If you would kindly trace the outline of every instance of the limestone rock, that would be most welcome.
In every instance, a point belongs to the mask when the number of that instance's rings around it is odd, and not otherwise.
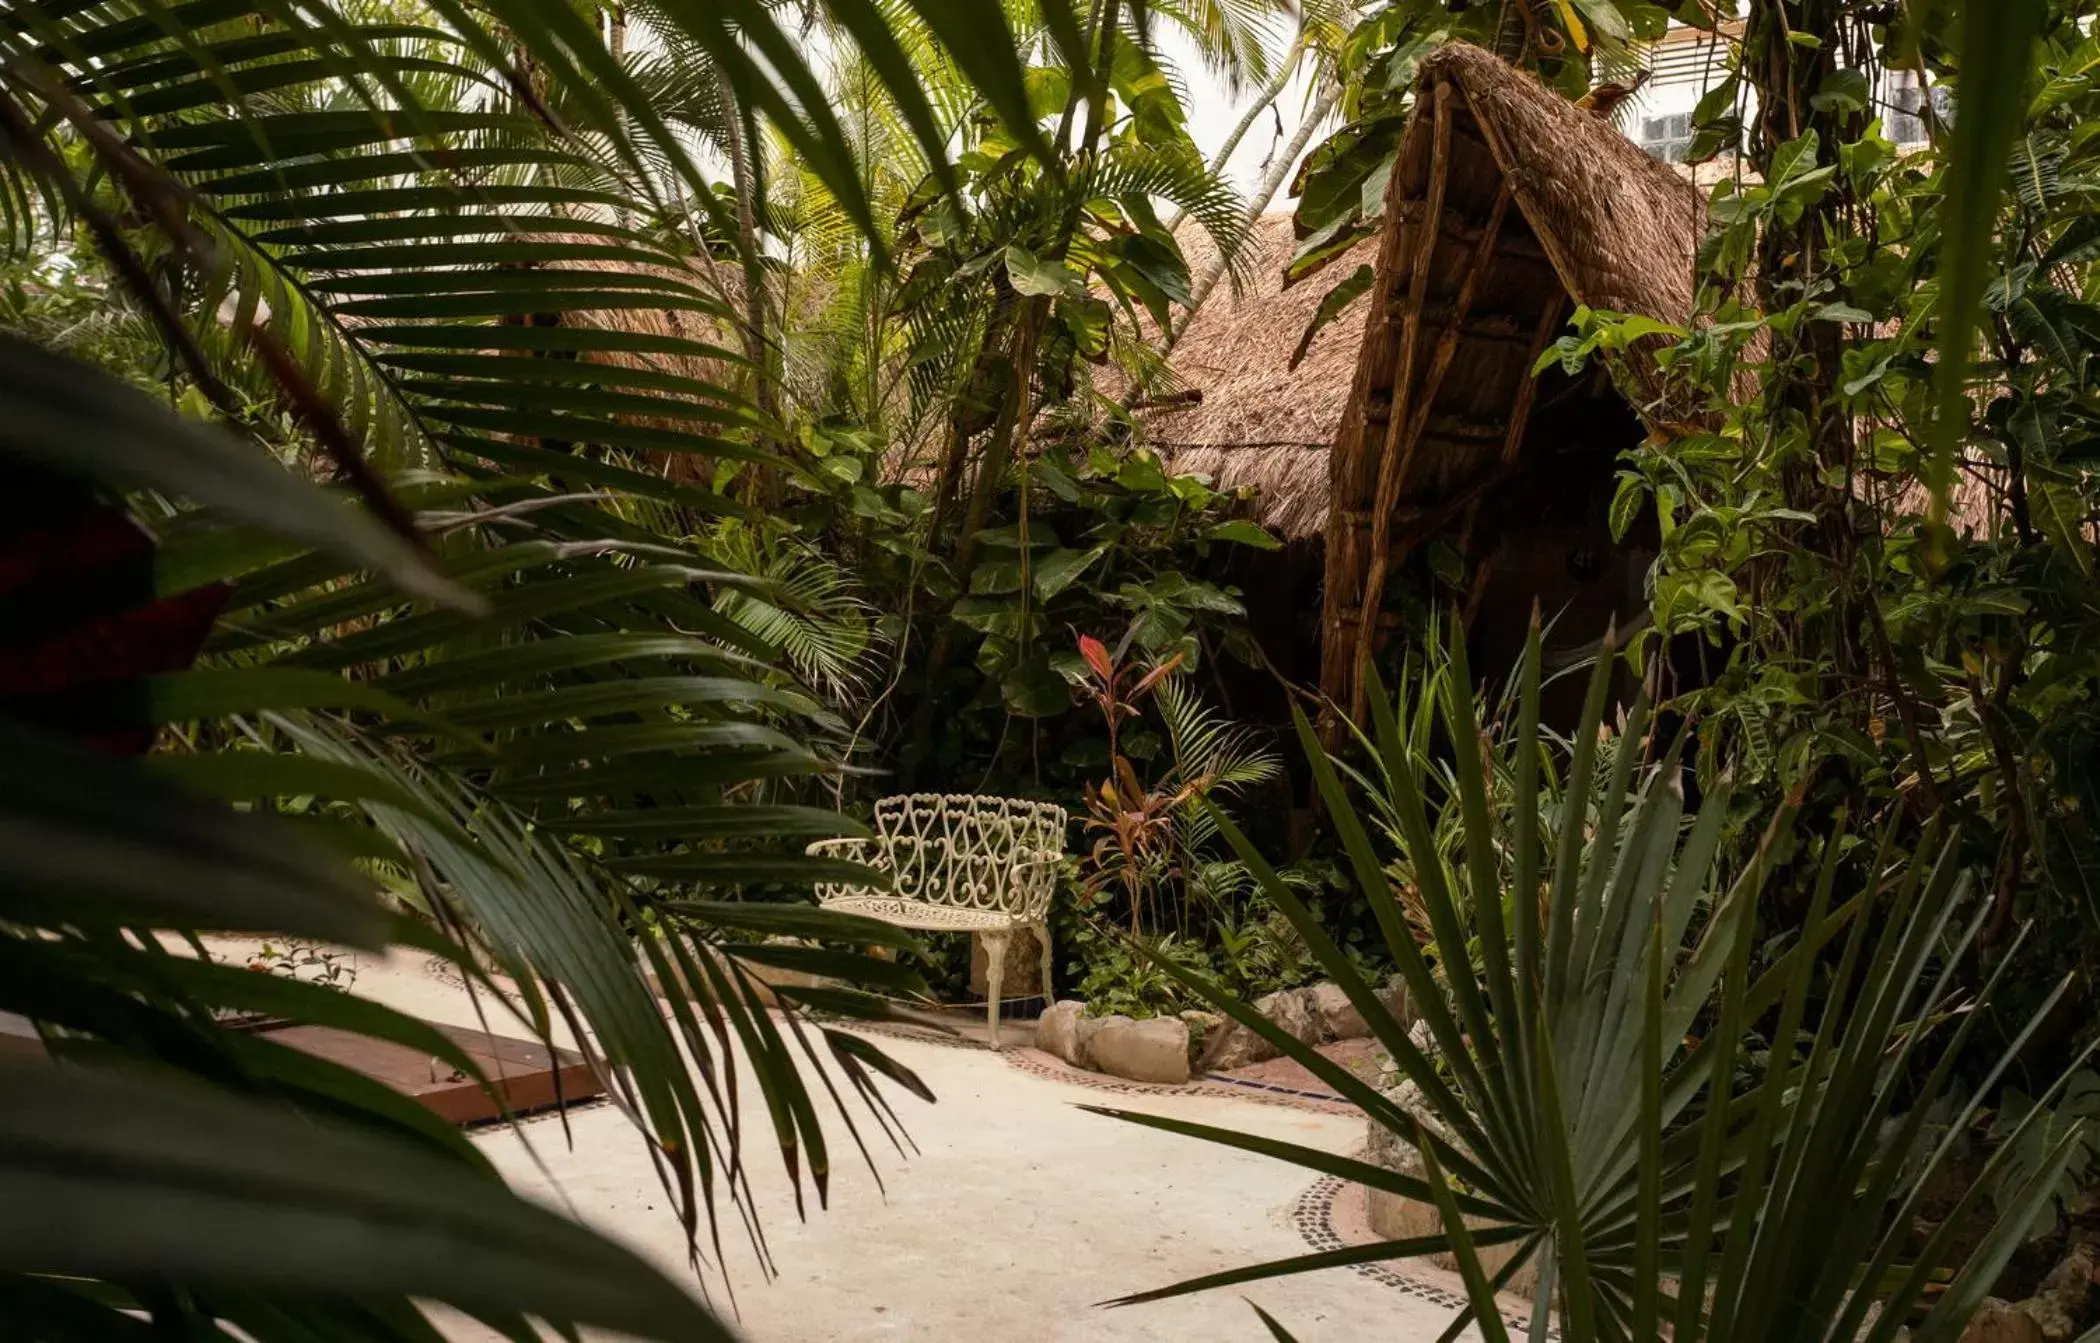
[[[1418,1178],[1425,1172],[1413,1145],[1392,1128],[1372,1120],[1367,1126],[1366,1159],[1373,1164]],[[1418,1103],[1421,1097],[1413,1083],[1403,1081],[1400,1085],[1386,1090],[1385,1097],[1411,1113],[1418,1113]]]
[[[1308,1045],[1316,1043],[1319,1037],[1319,1020],[1308,991],[1287,989],[1275,992],[1258,999],[1254,1005],[1257,1011],[1295,1040]]]
[[[1086,1004],[1077,1000],[1062,1000],[1043,1013],[1036,1026],[1035,1047],[1074,1066],[1081,1066],[1079,1027]]]
[[[1274,1058],[1277,1052],[1266,1040],[1237,1021],[1225,1020],[1213,1031],[1209,1032],[1199,1055],[1198,1071],[1229,1071]]]
[[[2076,1337],[2088,1322],[2091,1295],[2096,1271],[2100,1271],[2100,1246],[2090,1241],[2080,1240],[2073,1243],[2065,1257],[2043,1280],[2034,1296],[2013,1307],[2033,1319],[2048,1343],[2064,1343]]]
[[[1201,1053],[1199,1067],[1200,1071],[1228,1071],[1276,1058],[1279,1052],[1267,1039],[1235,1021],[1226,1021],[1212,1036]],[[1257,1000],[1253,1005],[1258,1012],[1293,1038],[1309,1045],[1320,1040],[1319,1017],[1311,1002],[1310,992],[1301,988],[1275,991]]]
[[[1227,1025],[1228,1019],[1217,1013],[1200,1010],[1184,1010],[1177,1017],[1188,1027],[1188,1051],[1192,1069],[1203,1054],[1209,1040]]]
[[[1341,987],[1331,982],[1321,982],[1305,992],[1317,1021],[1321,1040],[1352,1040],[1366,1037],[1371,1033],[1366,1021]]]
[[[1404,978],[1396,973],[1388,978],[1385,986],[1378,995],[1381,1002],[1397,1021],[1406,1026],[1413,1024],[1413,1012]]]
[[[1391,1239],[1408,1239],[1439,1234],[1443,1231],[1441,1215],[1433,1204],[1374,1189],[1367,1191],[1367,1215],[1375,1233]],[[1369,1125],[1367,1159],[1379,1165],[1420,1179],[1426,1170],[1412,1142],[1394,1130],[1374,1122]],[[1397,1108],[1417,1119],[1425,1128],[1449,1142],[1451,1136],[1437,1118],[1414,1083],[1405,1080],[1384,1094]],[[1508,1263],[1515,1246],[1483,1247],[1479,1252],[1483,1267],[1492,1275]],[[1522,1296],[1536,1287],[1536,1267],[1528,1265],[1513,1274],[1507,1289]],[[1444,1254],[1428,1256],[1431,1263],[1456,1271],[1456,1257]],[[1475,1218],[1467,1218],[1468,1226],[1481,1225]]]
[[[2039,1331],[2039,1336],[2048,1343],[2069,1343],[2078,1333],[2077,1319],[2066,1307],[2065,1303],[2051,1295],[2040,1295],[2017,1303],[2012,1309],[2031,1320]]]
[[[1419,1178],[1425,1175],[1424,1166],[1412,1142],[1395,1130],[1372,1120],[1368,1125],[1366,1159],[1377,1165]],[[1450,1141],[1452,1134],[1432,1109],[1415,1083],[1404,1079],[1383,1091],[1384,1097],[1403,1112],[1412,1116],[1434,1135]]]
[[[1092,1053],[1092,1041],[1101,1030],[1112,1024],[1130,1024],[1133,1019],[1120,1013],[1107,1017],[1092,1017],[1083,1015],[1077,1020],[1075,1057],[1071,1061],[1076,1066],[1092,1070],[1101,1070]]]
[[[1995,1298],[1987,1298],[1961,1336],[1961,1343],[2046,1343],[2046,1337],[2034,1319],[2024,1311]]]
[[[2090,1290],[2100,1272],[2100,1244],[2090,1240],[2079,1240],[2071,1246],[2066,1256],[2042,1281],[2037,1294],[2055,1299],[2075,1316],[2083,1314]]]
[[[1104,1019],[1089,1041],[1088,1050],[1096,1066],[1102,1071],[1135,1081],[1155,1083],[1182,1084],[1189,1080],[1187,1024],[1177,1018],[1161,1017],[1140,1021],[1118,1016]]]

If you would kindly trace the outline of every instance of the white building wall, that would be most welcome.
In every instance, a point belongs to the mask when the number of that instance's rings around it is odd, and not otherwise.
[[[1648,48],[1648,79],[1620,115],[1619,124],[1628,136],[1663,161],[1680,162],[1692,138],[1691,114],[1706,92],[1726,81],[1737,60],[1727,41],[1680,27]],[[1908,71],[1885,71],[1878,78],[1870,111],[1883,119],[1883,134],[1899,145],[1923,144],[1926,139],[1924,124],[1917,115],[1919,88],[1916,75]],[[1755,96],[1743,93],[1740,111],[1746,125],[1755,119]],[[1935,89],[1935,99],[1945,96]]]

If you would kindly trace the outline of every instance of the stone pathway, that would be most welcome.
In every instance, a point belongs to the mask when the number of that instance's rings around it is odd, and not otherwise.
[[[1263,1062],[1252,1064],[1225,1074],[1236,1081],[1277,1086],[1285,1089],[1327,1091],[1327,1085],[1296,1061],[1284,1056]],[[1380,1045],[1369,1039],[1352,1039],[1318,1046],[1318,1052],[1331,1061],[1339,1064],[1362,1080],[1375,1085],[1388,1056]]]
[[[1364,1141],[1361,1118],[1329,1107],[1248,1099],[1220,1082],[1188,1090],[1136,1087],[1109,1095],[984,1050],[884,1035],[878,1044],[925,1079],[939,1099],[932,1107],[900,1094],[894,1101],[918,1150],[907,1158],[876,1148],[882,1188],[827,1113],[835,1147],[830,1205],[798,1222],[782,1168],[768,1155],[766,1119],[746,1081],[753,1186],[779,1276],[764,1282],[730,1212],[722,1229],[742,1332],[753,1343],[860,1343],[877,1340],[977,1343],[1125,1340],[1267,1340],[1268,1334],[1242,1298],[1258,1301],[1306,1343],[1367,1339],[1432,1343],[1453,1315],[1439,1298],[1397,1286],[1393,1277],[1342,1268],[1112,1311],[1097,1302],[1199,1275],[1323,1249],[1328,1205],[1313,1175],[1294,1166],[1091,1114],[1077,1107],[1097,1103],[1205,1123],[1334,1151],[1356,1151]],[[639,1141],[616,1108],[602,1104],[572,1111],[565,1126],[551,1119],[483,1130],[476,1139],[513,1184],[613,1233],[676,1274],[685,1273],[683,1238]],[[434,1020],[476,1025],[474,1007],[457,988],[400,959],[362,966],[355,991]],[[1408,1264],[1404,1280],[1456,1288],[1456,1277]],[[446,1333],[462,1340],[489,1337],[471,1322],[447,1321]],[[709,1286],[716,1303],[727,1304],[718,1279]]]

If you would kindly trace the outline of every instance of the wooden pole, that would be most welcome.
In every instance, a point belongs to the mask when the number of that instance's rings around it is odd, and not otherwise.
[[[1515,165],[1491,119],[1480,115],[1477,105],[1466,94],[1468,107],[1473,112],[1475,124],[1546,256],[1561,279],[1564,289],[1577,303],[1587,304],[1589,300],[1579,272],[1564,247],[1548,225],[1549,217],[1516,170]]]
[[[1375,506],[1373,549],[1364,598],[1364,611],[1374,613],[1382,602],[1384,581],[1391,568],[1434,530],[1434,526],[1411,526],[1396,545],[1389,531],[1399,489],[1408,478],[1416,451],[1461,340],[1481,280],[1491,264],[1513,196],[1512,183],[1505,177],[1486,225],[1482,230],[1420,388],[1407,399],[1412,410],[1397,450],[1389,448],[1387,462],[1393,487],[1389,502],[1385,490],[1387,475],[1382,472],[1380,498]],[[1352,712],[1360,717],[1364,707],[1361,668],[1371,651],[1376,622],[1360,621],[1358,629],[1357,675],[1351,691]],[[1456,509],[1439,510],[1447,519]],[[1389,429],[1398,427],[1397,415]],[[1479,492],[1468,491],[1477,500]]]
[[[1481,280],[1493,258],[1512,196],[1511,185],[1505,178],[1487,225],[1483,228],[1420,389],[1409,399],[1412,411],[1397,453],[1397,464],[1392,474],[1397,486],[1393,502],[1397,508],[1397,489],[1409,478],[1415,454],[1462,336]],[[1420,528],[1411,528],[1401,542],[1380,547],[1381,569],[1387,571],[1425,537]],[[1390,508],[1379,517],[1389,528],[1392,516]]]
[[[1360,612],[1375,612],[1381,604],[1390,534],[1390,514],[1396,504],[1400,483],[1398,449],[1404,426],[1412,417],[1411,385],[1423,305],[1433,256],[1439,240],[1443,206],[1449,174],[1452,84],[1440,80],[1433,92],[1433,133],[1429,181],[1412,264],[1409,291],[1402,313],[1402,329],[1386,435],[1371,511],[1372,536],[1359,604]],[[1375,619],[1360,617],[1348,675],[1350,715],[1360,720],[1365,706],[1363,669],[1374,642]]]
[[[1519,388],[1501,453],[1501,462],[1506,467],[1514,465],[1520,452],[1531,409],[1535,399],[1538,380],[1530,371],[1543,355],[1560,325],[1567,301],[1565,297],[1554,297],[1543,307],[1526,359],[1525,376]]]
[[[1375,481],[1374,441],[1381,446],[1390,421],[1391,377],[1397,341],[1393,306],[1406,281],[1407,260],[1419,240],[1423,219],[1421,191],[1430,130],[1427,120],[1411,121],[1385,196],[1386,223],[1376,259],[1375,281],[1364,323],[1364,343],[1329,463],[1330,508],[1326,525],[1321,626],[1320,735],[1332,748],[1341,742],[1341,714],[1347,702],[1366,553],[1370,532],[1368,505]]]

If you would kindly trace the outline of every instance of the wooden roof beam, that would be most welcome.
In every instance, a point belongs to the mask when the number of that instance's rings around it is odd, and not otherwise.
[[[1557,236],[1552,233],[1548,223],[1549,216],[1525,182],[1520,180],[1518,166],[1489,120],[1480,116],[1469,95],[1460,90],[1490,152],[1500,170],[1505,184],[1514,194],[1534,235],[1560,278],[1564,290],[1579,303],[1588,304],[1589,300],[1580,272]]]
[[[1399,473],[1403,481],[1459,345],[1466,332],[1466,321],[1483,275],[1489,270],[1512,198],[1511,183],[1505,178],[1488,222],[1472,256],[1447,320],[1443,327],[1419,395],[1412,399],[1412,417],[1400,446],[1401,457]]]
[[[1439,234],[1449,176],[1454,86],[1446,79],[1434,86],[1430,176],[1419,221],[1416,225],[1408,294],[1401,318],[1401,334],[1392,385],[1393,397],[1372,505],[1373,530],[1358,611],[1376,611],[1382,603],[1391,512],[1398,496],[1401,476],[1396,451],[1402,426],[1410,420],[1410,385],[1429,273]],[[1364,710],[1365,679],[1362,671],[1373,648],[1375,621],[1360,619],[1349,674],[1351,717],[1360,721]]]
[[[1477,244],[1486,225],[1452,209],[1442,211],[1437,232],[1442,239],[1465,245]],[[1501,251],[1503,255],[1520,257],[1551,266],[1551,258],[1535,237],[1523,232],[1512,232],[1504,239]],[[1423,201],[1403,202],[1397,213],[1400,219],[1417,226],[1426,213]]]
[[[1526,366],[1526,375],[1520,385],[1501,453],[1501,462],[1505,467],[1513,466],[1519,453],[1535,398],[1539,379],[1530,372],[1544,354],[1562,320],[1567,304],[1566,296],[1556,296],[1545,304],[1537,327],[1534,332]]]

